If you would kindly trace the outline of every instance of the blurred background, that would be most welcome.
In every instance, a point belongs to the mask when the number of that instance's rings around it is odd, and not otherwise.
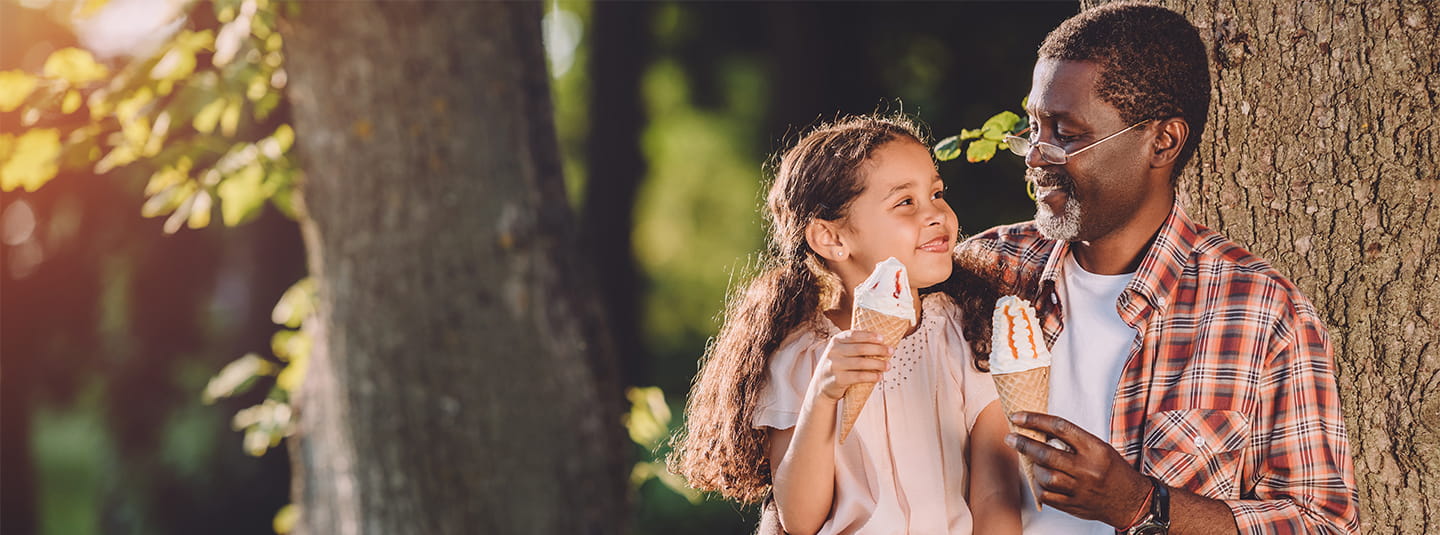
[[[237,363],[271,369],[290,361],[284,327],[294,327],[276,304],[305,274],[303,245],[280,192],[290,183],[282,45],[272,37],[285,7],[262,0],[0,0],[0,161],[25,133],[42,127],[130,135],[124,99],[111,109],[92,95],[81,108],[57,89],[52,113],[5,103],[21,75],[51,72],[56,51],[85,49],[106,75],[174,88],[194,132],[148,123],[148,148],[126,158],[67,143],[62,167],[40,188],[5,186],[0,215],[0,534],[271,533],[285,528],[280,511],[289,501],[289,461],[278,430],[262,431],[251,408],[278,399],[270,376],[225,382]],[[715,333],[727,291],[748,276],[764,241],[760,206],[767,161],[808,127],[841,114],[903,111],[927,123],[937,139],[978,127],[1000,110],[1019,111],[1037,46],[1049,29],[1079,10],[1073,2],[621,3],[568,0],[547,3],[544,25],[568,195],[599,274],[633,411],[626,420],[634,445],[631,533],[749,533],[755,524],[753,509],[691,492],[660,468],[662,438],[675,428],[706,341]],[[964,234],[1031,217],[1018,159],[1002,154],[989,163],[943,162],[939,165]],[[182,161],[219,169],[246,145],[266,154],[253,179],[271,195],[235,212],[229,208],[249,193],[240,185],[218,188],[226,204],[158,203],[155,184]]]

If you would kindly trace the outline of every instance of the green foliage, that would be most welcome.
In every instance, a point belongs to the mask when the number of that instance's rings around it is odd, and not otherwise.
[[[275,323],[289,328],[281,329],[272,337],[271,352],[276,360],[268,360],[255,353],[249,353],[232,362],[210,380],[204,391],[203,400],[206,404],[247,391],[265,377],[275,377],[271,390],[262,403],[242,410],[232,419],[232,428],[245,431],[243,442],[245,452],[258,457],[294,433],[293,411],[289,401],[298,389],[305,372],[312,340],[304,326],[314,312],[315,288],[312,279],[306,278],[294,284],[284,293],[272,311],[271,318]]]
[[[0,190],[37,190],[63,170],[101,175],[133,164],[149,174],[141,216],[166,217],[164,232],[208,227],[217,207],[225,226],[241,225],[257,216],[268,200],[288,216],[295,217],[294,187],[300,176],[289,154],[296,138],[293,129],[271,117],[280,104],[286,80],[282,38],[275,30],[279,15],[270,0],[207,0],[221,26],[197,29],[188,19],[152,56],[132,60],[114,73],[85,50],[65,47],[50,54],[39,75],[16,70],[0,72],[0,111],[21,110],[21,134],[0,133]],[[304,375],[310,341],[302,326],[313,311],[313,284],[303,279],[283,295],[272,316],[285,327],[272,338],[273,362],[251,352],[228,365],[208,383],[202,397],[206,404],[250,390],[262,377],[276,377],[265,402],[238,412],[231,423],[245,433],[244,450],[258,457],[294,431],[289,399]],[[103,2],[89,2],[82,8],[93,9]]]
[[[134,59],[114,73],[85,50],[67,47],[51,53],[39,74],[15,70],[0,72],[0,112],[20,110],[22,132],[0,134],[0,191],[37,190],[62,171],[102,174],[135,164],[150,174],[142,216],[168,216],[163,229],[170,234],[185,226],[198,229],[208,225],[217,206],[227,227],[241,224],[255,217],[267,199],[293,217],[292,191],[298,173],[288,153],[294,138],[289,125],[275,124],[272,114],[280,103],[286,80],[282,39],[274,30],[278,16],[270,0],[209,0],[221,24],[218,30],[193,28],[189,20],[150,57]],[[91,9],[104,2],[89,2],[82,8]]]
[[[964,151],[967,161],[974,163],[989,161],[1001,149],[1008,149],[1005,140],[1005,136],[1017,134],[1024,130],[1026,123],[1018,114],[1010,111],[1003,111],[988,119],[979,129],[963,129],[959,135],[946,137],[936,144],[933,150],[936,158],[942,161],[949,161],[958,158],[961,153],[961,147],[965,147]]]
[[[763,153],[763,108],[766,80],[756,64],[734,60],[720,65],[723,101],[718,109],[703,109],[692,105],[691,88],[678,63],[663,59],[652,65],[642,80],[650,121],[642,137],[642,146],[650,167],[636,198],[634,239],[637,264],[646,277],[644,324],[651,350],[687,376],[692,373],[696,351],[718,328],[718,314],[731,281],[728,274],[764,244],[760,213]]]
[[[277,535],[286,535],[292,531],[299,517],[300,512],[299,507],[294,504],[287,504],[280,509],[276,514],[273,520],[273,528]]]
[[[202,395],[203,403],[210,404],[220,398],[228,397],[247,392],[254,384],[257,377],[273,375],[276,366],[254,353],[250,353],[230,363],[217,375],[212,378],[207,385]]]
[[[650,458],[637,462],[632,469],[630,480],[632,488],[638,490],[649,480],[654,479],[684,498],[692,504],[699,504],[703,499],[703,494],[689,487],[681,477],[670,472],[666,467],[659,449],[671,432],[671,412],[659,387],[632,387],[627,390],[627,397],[631,403],[631,409],[624,417],[624,424],[633,442],[651,453]]]

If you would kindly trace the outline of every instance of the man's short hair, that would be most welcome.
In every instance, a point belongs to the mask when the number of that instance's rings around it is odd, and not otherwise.
[[[1159,6],[1128,2],[1101,5],[1075,15],[1050,32],[1038,50],[1039,59],[1095,61],[1101,68],[1095,88],[1100,99],[1117,108],[1124,122],[1133,123],[1149,119],[1184,118],[1190,128],[1190,134],[1177,159],[1175,170],[1176,177],[1193,155],[1206,124],[1210,98],[1209,73],[1205,46],[1196,29],[1180,14]]]

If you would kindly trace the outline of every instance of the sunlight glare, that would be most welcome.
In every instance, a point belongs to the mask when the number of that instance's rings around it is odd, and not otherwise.
[[[86,18],[75,18],[73,22],[78,36],[83,46],[102,58],[139,55],[158,46],[180,27],[179,15],[183,2],[176,0],[110,0],[95,16]]]

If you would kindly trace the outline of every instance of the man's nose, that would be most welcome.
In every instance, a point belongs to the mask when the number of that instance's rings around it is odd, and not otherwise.
[[[1043,159],[1038,142],[1030,144],[1024,158],[1024,162],[1027,168],[1036,168],[1049,165],[1054,165]]]

